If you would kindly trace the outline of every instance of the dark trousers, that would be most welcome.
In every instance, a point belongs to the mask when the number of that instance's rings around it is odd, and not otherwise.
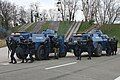
[[[92,47],[90,45],[88,48],[88,53],[89,59],[91,59],[92,51]]]
[[[106,54],[107,53],[106,55],[109,56],[111,55],[112,51],[111,47],[107,46]]]
[[[56,59],[60,58],[58,57],[59,55],[59,48],[55,48],[54,46],[53,50],[54,48],[54,55],[55,53],[54,58]]]
[[[28,55],[30,56],[31,63],[32,62],[34,61],[33,55],[32,57],[33,54]]]
[[[11,56],[11,62],[14,62],[12,61],[17,62],[14,56],[15,54],[15,50],[12,50],[11,53],[10,58]]]
[[[81,53],[82,53],[80,48],[79,50],[78,48],[77,53],[77,60],[81,60]]]

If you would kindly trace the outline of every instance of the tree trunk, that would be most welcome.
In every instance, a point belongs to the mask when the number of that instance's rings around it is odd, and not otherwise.
[[[31,9],[31,23],[34,22],[33,19],[33,11]]]

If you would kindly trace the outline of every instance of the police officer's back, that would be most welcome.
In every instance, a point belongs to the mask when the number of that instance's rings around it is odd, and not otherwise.
[[[53,37],[52,40],[53,44],[52,42],[53,46],[53,48],[55,55],[55,59],[58,59],[59,53],[59,43],[58,38]]]
[[[117,48],[118,40],[116,39],[115,38],[114,36],[113,41],[114,45],[113,43],[114,49],[114,53],[116,56]]]
[[[11,60],[12,61],[8,63],[13,63],[13,64],[17,63],[17,62],[14,56],[17,46],[17,43],[14,39],[12,35],[10,38],[11,39],[10,42],[11,56],[10,54]]]
[[[77,60],[81,60],[81,55],[82,51],[80,50],[82,50],[82,46],[80,40],[81,39],[79,39],[76,44],[77,57]]]
[[[94,46],[93,45],[93,40],[89,37],[88,36],[87,43],[87,49],[89,56],[88,60],[89,59],[91,59],[91,54],[92,56]]]
[[[110,38],[107,39],[106,48],[106,54],[107,52],[106,56],[110,56],[111,54],[111,50],[112,52],[111,47],[111,42]]]
[[[114,55],[115,45],[115,43],[113,39],[112,38],[109,42],[111,50],[112,55]]]
[[[28,49],[29,47],[29,54],[30,58],[30,62],[31,64],[34,60],[32,56],[34,54],[35,50],[35,43],[31,40],[29,40]]]

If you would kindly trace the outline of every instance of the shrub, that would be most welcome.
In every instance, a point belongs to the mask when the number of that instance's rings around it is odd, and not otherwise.
[[[7,30],[5,28],[1,27],[0,28],[0,38],[2,39],[6,37],[7,35]]]
[[[89,23],[91,26],[95,21],[94,20],[90,20]]]

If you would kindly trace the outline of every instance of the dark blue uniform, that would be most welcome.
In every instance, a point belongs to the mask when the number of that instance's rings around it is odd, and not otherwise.
[[[58,58],[59,54],[59,43],[57,38],[53,37],[52,40],[53,44],[52,42],[53,46],[53,48],[55,55],[55,59],[58,59],[59,57]]]
[[[35,43],[31,41],[30,42],[28,45],[29,55],[30,59],[30,63],[32,63],[34,60],[33,56],[32,56],[35,51]]]
[[[106,49],[106,54],[107,52],[106,56],[110,56],[112,51],[111,46],[111,40],[109,39],[107,40]]]
[[[77,41],[76,46],[77,56],[77,60],[81,60],[81,52],[82,54],[81,48],[82,46],[80,41]]]
[[[116,55],[117,49],[118,39],[117,41],[114,37],[111,41],[111,43],[112,55]]]
[[[93,40],[89,37],[87,41],[87,50],[89,57],[88,59],[91,59],[91,56],[93,52],[94,47],[93,44]]]
[[[8,63],[13,63],[13,64],[17,63],[17,62],[14,56],[15,54],[15,53],[17,46],[17,42],[12,38],[14,37],[11,37],[10,44],[11,53],[10,58],[11,56],[11,62]]]

